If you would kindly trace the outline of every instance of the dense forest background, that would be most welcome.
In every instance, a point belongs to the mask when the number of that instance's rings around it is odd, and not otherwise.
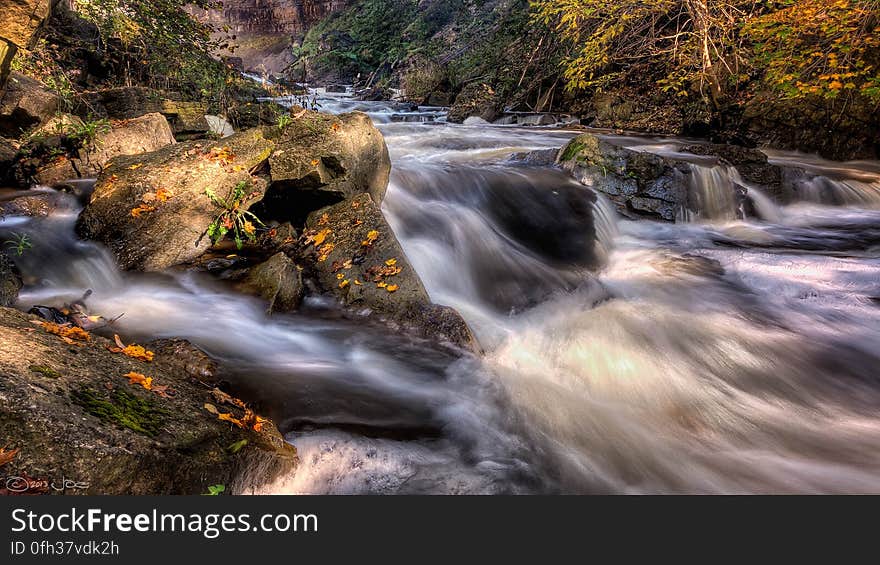
[[[502,111],[571,112],[588,125],[663,133],[696,135],[740,143],[765,143],[820,152],[838,158],[877,156],[877,112],[880,99],[880,0],[300,0],[194,0],[55,0],[52,16],[38,40],[18,53],[12,66],[64,92],[98,83],[143,84],[222,102],[239,69],[315,84],[356,83],[390,97],[392,87],[413,102],[451,105],[462,92],[489,100]]]

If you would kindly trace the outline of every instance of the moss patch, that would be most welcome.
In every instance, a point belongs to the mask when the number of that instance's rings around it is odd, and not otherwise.
[[[562,161],[567,161],[571,160],[577,156],[585,146],[579,141],[579,138],[574,139],[564,149],[561,158]]]
[[[52,378],[54,379],[59,378],[63,375],[57,371],[46,365],[30,365],[29,370],[33,372],[38,373],[48,378]]]
[[[73,401],[84,408],[86,412],[101,419],[146,435],[152,437],[158,434],[164,421],[165,412],[155,405],[153,401],[139,398],[122,390],[118,389],[106,396],[88,387],[84,387],[73,392],[72,397]]]

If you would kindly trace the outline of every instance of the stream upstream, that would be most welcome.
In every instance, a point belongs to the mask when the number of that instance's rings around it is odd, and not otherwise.
[[[197,273],[177,271],[151,275],[119,272],[106,249],[74,238],[73,225],[81,205],[71,196],[49,219],[6,218],[0,231],[30,234],[34,247],[20,260],[26,283],[19,306],[66,303],[92,288],[89,309],[109,316],[125,312],[115,328],[129,337],[186,337],[224,362],[232,383],[275,407],[272,416],[301,456],[297,472],[266,490],[272,493],[701,493],[880,492],[880,182],[880,162],[834,163],[794,153],[769,152],[772,161],[820,172],[797,201],[787,207],[756,201],[763,220],[735,220],[715,187],[730,171],[708,169],[696,177],[721,219],[667,223],[619,218],[612,205],[554,168],[510,160],[513,153],[561,147],[577,133],[557,129],[444,124],[439,108],[400,113],[389,103],[362,103],[339,97],[324,100],[324,111],[366,110],[385,135],[394,167],[383,211],[435,302],[455,307],[473,328],[486,353],[463,357],[443,348],[335,314],[334,305],[312,298],[300,313],[266,318],[264,304]],[[640,150],[675,154],[676,140],[615,136],[616,141]]]

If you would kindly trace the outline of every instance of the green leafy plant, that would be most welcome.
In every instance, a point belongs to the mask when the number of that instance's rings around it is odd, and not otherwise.
[[[251,183],[247,181],[241,181],[233,187],[225,198],[219,196],[210,187],[204,191],[212,202],[221,209],[209,226],[205,233],[214,245],[224,237],[231,233],[238,249],[241,249],[245,240],[252,243],[256,241],[256,234],[257,226],[265,227],[256,215],[244,208],[248,200],[254,196],[250,191]]]
[[[293,122],[293,117],[289,114],[280,114],[277,119],[277,124],[278,128],[283,130]]]
[[[70,125],[70,131],[66,134],[77,141],[83,147],[93,149],[98,141],[99,135],[110,132],[112,128],[109,120],[104,119],[93,120],[84,121],[80,124],[78,123]]]
[[[205,496],[218,496],[225,492],[226,488],[223,484],[214,485],[208,486],[208,492],[203,495]]]
[[[8,240],[3,244],[7,247],[12,249],[18,256],[22,256],[27,250],[31,249],[33,245],[29,236],[25,234],[13,233],[10,240]]]

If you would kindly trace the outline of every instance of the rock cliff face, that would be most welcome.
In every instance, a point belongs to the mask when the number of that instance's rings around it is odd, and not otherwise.
[[[195,16],[217,26],[229,26],[230,32],[237,37],[232,43],[237,47],[230,55],[240,58],[245,69],[257,72],[280,73],[294,61],[290,48],[293,42],[302,38],[313,24],[350,4],[353,0],[227,0],[221,9],[207,11],[196,8],[192,9]]]
[[[229,25],[235,33],[254,34],[302,34],[314,23],[346,5],[347,0],[229,0],[223,3],[223,8],[198,14],[213,23]]]

